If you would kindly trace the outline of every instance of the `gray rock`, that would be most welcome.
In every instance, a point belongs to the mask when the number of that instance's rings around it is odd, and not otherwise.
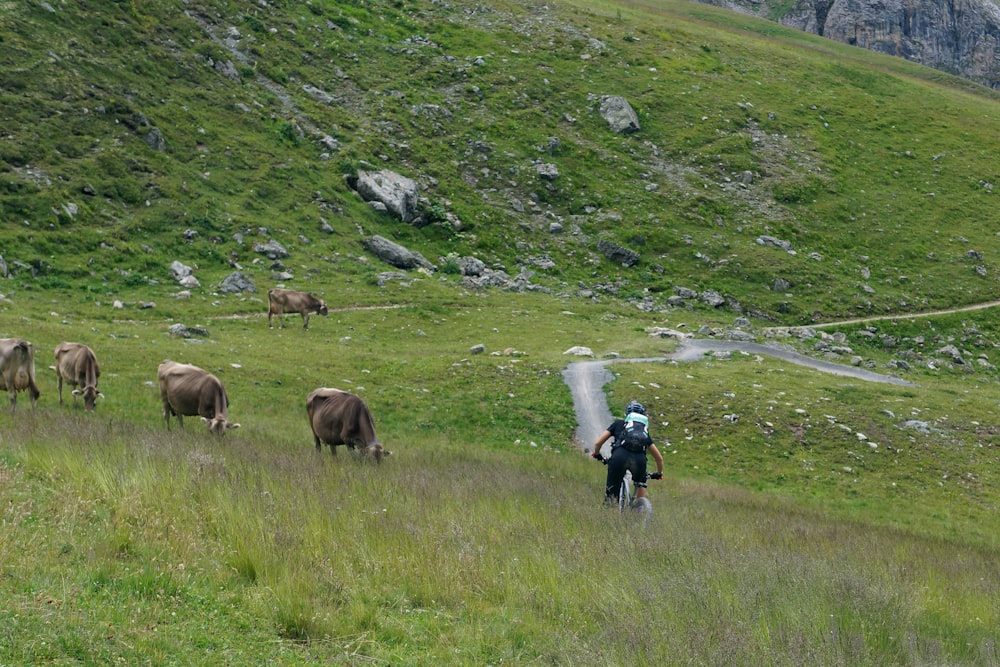
[[[406,269],[424,268],[432,271],[436,270],[434,266],[420,254],[410,250],[383,237],[377,235],[372,237],[361,240],[361,245],[379,259],[397,268]]]
[[[161,132],[158,128],[153,128],[145,135],[144,140],[153,150],[161,152],[167,150],[166,141]]]
[[[234,63],[230,60],[224,61],[214,61],[212,65],[216,72],[217,72],[223,76],[234,81],[240,81],[240,75]]]
[[[706,290],[699,295],[701,300],[706,304],[712,307],[719,307],[725,304],[725,300],[717,291],[711,290]]]
[[[183,338],[190,338],[195,336],[202,337],[208,337],[209,333],[207,329],[203,327],[193,326],[189,327],[181,323],[172,324],[168,329],[168,333],[171,335]]]
[[[640,130],[640,123],[637,115],[627,100],[619,96],[610,96],[606,95],[601,97],[599,110],[601,115],[607,122],[612,131],[619,133],[632,133]]]
[[[328,93],[314,86],[308,84],[303,86],[303,91],[318,101],[325,104],[331,105],[335,103],[335,98]]]
[[[535,168],[540,178],[547,181],[553,181],[559,178],[560,174],[556,165],[547,163],[538,163]]]
[[[359,195],[367,202],[376,202],[382,204],[387,211],[404,222],[410,223],[418,220],[418,189],[415,181],[394,172],[386,170],[372,172],[360,171],[354,186]]]
[[[597,245],[597,250],[608,259],[624,267],[631,267],[637,265],[641,256],[634,251],[607,240],[600,240]]]
[[[253,247],[254,251],[267,257],[272,260],[286,258],[290,256],[289,252],[279,243],[273,239],[263,243],[255,243]]]
[[[486,266],[482,261],[474,257],[460,257],[457,261],[463,276],[481,276],[486,270]]]
[[[915,420],[907,420],[903,425],[904,430],[905,429],[913,430],[926,435],[930,433],[932,429],[929,423],[925,421]]]
[[[780,248],[791,254],[794,254],[791,243],[787,241],[781,240],[769,235],[761,235],[756,239],[756,243],[763,246],[771,246]]]
[[[225,293],[257,293],[258,290],[251,280],[243,273],[238,271],[232,273],[222,280],[218,287],[218,291]]]
[[[186,277],[191,276],[193,272],[192,268],[178,261],[173,261],[170,267],[171,275],[173,279],[179,281]]]

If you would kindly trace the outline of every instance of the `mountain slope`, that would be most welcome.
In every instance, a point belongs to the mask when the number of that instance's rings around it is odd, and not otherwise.
[[[797,325],[834,317],[938,308],[988,300],[995,293],[999,240],[993,232],[991,139],[997,126],[994,98],[918,77],[884,58],[858,63],[774,34],[765,37],[704,23],[705,8],[687,3],[659,3],[651,21],[626,9],[571,4],[311,3],[270,2],[243,9],[222,1],[174,3],[108,3],[98,11],[78,2],[4,4],[1,101],[5,109],[0,154],[4,221],[0,251],[17,287],[69,286],[83,280],[115,290],[169,280],[163,255],[199,261],[205,286],[212,286],[236,266],[267,279],[272,271],[253,245],[269,240],[279,241],[310,276],[324,270],[373,276],[391,266],[335,261],[365,255],[361,235],[381,234],[444,266],[446,256],[473,256],[538,288],[574,295],[614,295],[664,310],[678,287],[720,294],[726,310]],[[427,226],[416,228],[374,210],[349,189],[348,175],[385,168],[418,182]],[[626,136],[612,132],[597,109],[602,95],[621,95],[637,110],[642,129]],[[600,240],[639,253],[638,265],[623,268],[599,249]]]

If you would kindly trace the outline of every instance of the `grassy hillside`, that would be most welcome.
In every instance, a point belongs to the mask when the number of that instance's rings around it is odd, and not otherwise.
[[[694,3],[185,2],[0,2],[0,258],[0,337],[23,336],[34,342],[42,398],[0,418],[0,664],[360,664],[998,665],[996,387],[1000,322],[994,309],[799,329],[840,319],[942,310],[994,300],[999,239],[993,227],[997,95],[954,78]],[[669,478],[651,486],[654,517],[644,531],[599,509],[603,468],[579,453],[571,398],[561,374],[573,345],[589,346],[597,356],[652,357],[671,353],[676,342],[647,335],[655,326],[726,337],[740,315],[755,339],[905,377],[912,386],[876,385],[739,353],[688,363],[615,364],[607,393],[614,410],[634,395],[650,407]],[[313,450],[303,400],[318,385],[349,389],[366,398],[391,457],[379,467]],[[201,365],[225,381],[238,430],[218,441],[189,418],[187,431],[165,428],[155,385],[156,365],[165,358]],[[88,342],[101,359],[103,399],[93,415],[58,401],[50,363],[60,340]],[[385,167],[420,183],[424,226],[404,224],[360,201],[347,177]],[[331,316],[268,331],[264,290],[280,284],[316,293],[330,303]],[[438,270],[400,271],[378,261],[359,242],[377,233],[424,255]],[[455,266],[466,255],[528,281],[528,290],[472,289]],[[643,129],[626,137],[612,133],[596,109],[601,95],[622,95],[636,108]],[[720,292],[726,304],[667,303],[677,287]],[[603,239],[639,252],[636,267],[617,266],[597,249]],[[246,273],[259,292],[225,295],[217,284],[236,269]],[[201,286],[184,288],[170,274],[174,260],[192,267]],[[272,239],[290,251],[277,263],[253,248]],[[187,340],[168,333],[178,323],[205,330]],[[555,164],[559,178],[541,179],[537,164]]]
[[[658,3],[654,14],[617,6],[495,4],[473,8],[443,3],[268,3],[247,9],[230,3],[106,3],[98,9],[30,2],[6,4],[3,21],[3,139],[0,143],[3,216],[2,257],[34,267],[16,286],[124,289],[167,277],[164,259],[197,262],[206,287],[227,274],[230,261],[251,265],[254,242],[273,238],[290,247],[297,280],[336,280],[352,271],[361,233],[387,236],[435,261],[452,253],[477,256],[491,266],[531,270],[538,285],[572,293],[584,288],[635,298],[651,293],[660,308],[676,286],[719,291],[746,313],[797,324],[861,313],[903,312],[986,301],[995,294],[998,241],[992,226],[996,95],[909,65],[831,44],[690,3]],[[392,169],[422,184],[428,220],[445,220],[417,230],[370,210],[344,183],[359,167]],[[642,131],[625,137],[611,132],[596,109],[600,95],[623,95],[639,113]],[[602,237],[638,251],[642,261],[631,269],[618,268],[595,250]],[[561,175],[551,182],[538,177],[536,162],[554,163]],[[788,242],[793,253],[756,242],[764,234]],[[143,140],[155,128],[166,144],[159,152]],[[562,222],[564,234],[548,233],[552,221]],[[321,218],[335,230],[322,235]],[[254,267],[267,280],[267,265]]]

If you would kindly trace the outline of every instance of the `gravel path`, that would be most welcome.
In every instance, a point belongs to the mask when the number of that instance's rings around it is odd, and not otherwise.
[[[914,383],[894,377],[877,373],[861,368],[820,360],[793,352],[755,343],[706,339],[685,339],[673,354],[661,357],[630,359],[613,359],[572,362],[563,372],[563,377],[572,394],[578,425],[575,438],[579,447],[588,452],[599,434],[610,424],[613,418],[602,388],[615,377],[606,367],[610,363],[662,362],[667,361],[692,362],[704,359],[708,352],[738,352],[771,356],[790,362],[826,372],[867,381],[909,386]]]

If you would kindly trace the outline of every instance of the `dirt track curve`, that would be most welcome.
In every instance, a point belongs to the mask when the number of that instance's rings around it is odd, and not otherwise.
[[[772,356],[790,362],[834,374],[875,382],[909,386],[914,383],[894,377],[877,373],[861,368],[828,362],[785,350],[755,343],[706,339],[685,339],[675,352],[667,356],[631,359],[612,359],[575,362],[568,365],[563,372],[563,377],[573,396],[574,408],[578,424],[576,435],[577,444],[585,451],[589,451],[596,438],[612,422],[612,416],[603,388],[615,376],[605,367],[611,363],[661,362],[665,361],[692,362],[703,359],[707,352],[739,352]]]

